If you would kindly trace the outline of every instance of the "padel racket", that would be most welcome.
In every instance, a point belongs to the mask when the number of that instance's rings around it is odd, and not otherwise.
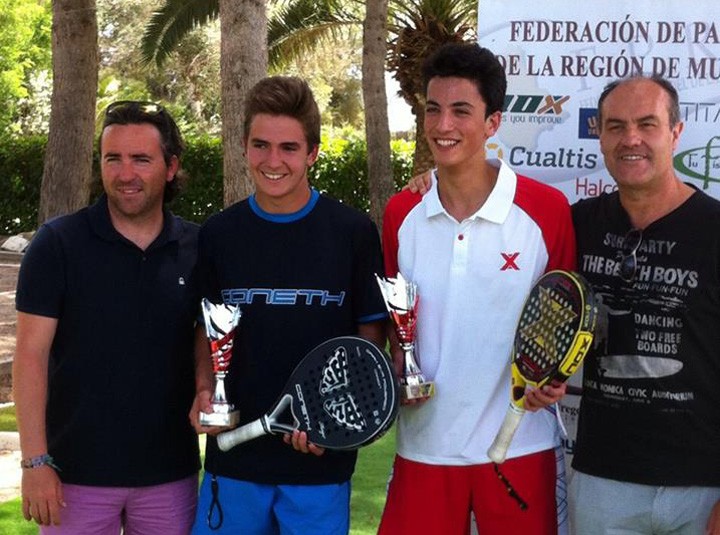
[[[321,344],[308,353],[293,371],[278,400],[269,412],[260,418],[233,430],[219,434],[217,438],[219,449],[226,451],[239,444],[267,434],[290,433],[296,429],[307,433],[309,441],[324,448],[343,450],[355,449],[368,444],[382,436],[392,425],[397,414],[399,401],[397,381],[389,357],[373,343],[358,337],[346,336],[331,339]]]
[[[505,459],[508,448],[525,412],[524,407],[525,393],[527,385],[539,387],[553,380],[566,381],[579,367],[592,344],[598,311],[592,291],[587,282],[579,274],[555,269],[545,274],[535,283],[523,306],[517,326],[511,357],[511,402],[503,422],[488,452],[489,458],[496,463],[502,463]]]

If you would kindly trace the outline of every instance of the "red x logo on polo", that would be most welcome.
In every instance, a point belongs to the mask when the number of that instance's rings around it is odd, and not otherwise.
[[[503,266],[499,270],[504,271],[510,269],[517,270],[519,271],[520,269],[516,263],[516,260],[520,253],[518,251],[513,253],[500,253],[505,262]]]

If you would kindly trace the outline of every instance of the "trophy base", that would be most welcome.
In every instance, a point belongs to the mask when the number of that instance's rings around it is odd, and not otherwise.
[[[226,413],[218,413],[220,412],[208,413],[200,412],[199,421],[200,425],[205,426],[234,427],[238,425],[239,421],[239,410]]]
[[[432,382],[428,382],[412,385],[400,384],[400,396],[402,401],[423,401],[432,397],[435,393],[435,384]]]

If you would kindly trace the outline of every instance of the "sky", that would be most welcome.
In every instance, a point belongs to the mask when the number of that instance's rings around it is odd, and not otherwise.
[[[391,132],[414,130],[415,120],[410,108],[404,100],[398,96],[399,86],[398,82],[394,79],[390,73],[386,73],[385,79],[386,85],[386,91],[388,103],[388,112],[389,128]]]

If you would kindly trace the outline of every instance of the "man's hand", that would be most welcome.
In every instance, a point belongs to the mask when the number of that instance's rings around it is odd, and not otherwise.
[[[390,343],[390,351],[394,370],[397,377],[401,378],[404,372],[404,353],[399,344],[397,337],[397,335],[391,326],[388,330],[388,336]],[[400,404],[405,406],[416,405],[424,403],[428,399],[403,399],[401,396]]]
[[[314,444],[308,441],[306,433],[294,430],[292,434],[286,433],[283,437],[284,443],[291,445],[296,450],[303,453],[311,453],[317,456],[324,455],[325,449]]]
[[[49,466],[45,465],[40,467],[23,469],[21,487],[23,516],[28,521],[33,520],[40,525],[60,525],[60,509],[66,505],[63,499],[61,482],[55,470]]]
[[[524,404],[526,411],[534,412],[544,408],[557,402],[564,396],[567,388],[567,383],[556,381],[552,381],[540,388],[534,388],[526,391]]]
[[[192,405],[189,414],[190,423],[198,434],[202,434],[205,433],[212,436],[216,436],[220,433],[228,430],[228,427],[214,426],[205,426],[201,425],[199,420],[201,411],[209,414],[213,412],[211,403],[212,391],[203,389],[197,392]]]
[[[417,175],[410,179],[407,185],[402,189],[409,189],[413,193],[418,193],[422,195],[426,194],[430,189],[432,184],[431,177],[431,171],[429,170],[421,174]]]

